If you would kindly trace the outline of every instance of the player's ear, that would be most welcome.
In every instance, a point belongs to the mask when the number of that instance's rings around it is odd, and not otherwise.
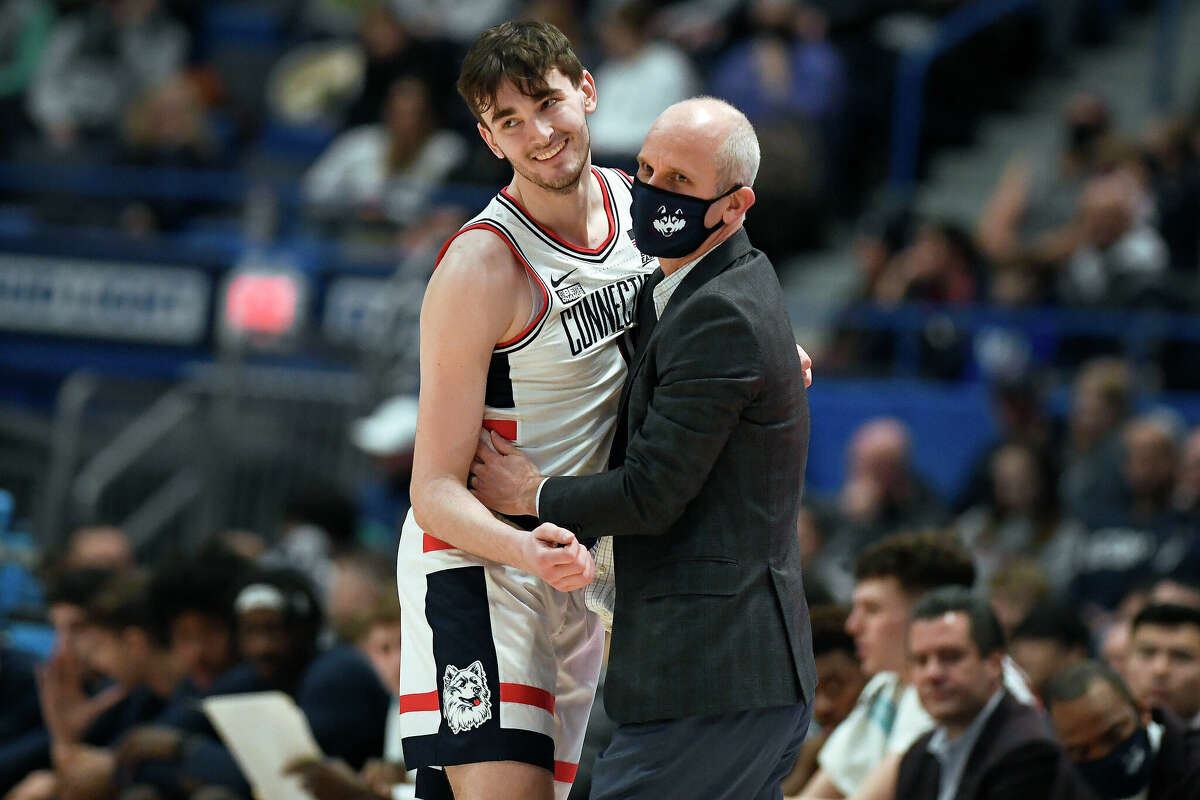
[[[597,104],[597,94],[594,79],[590,72],[583,69],[581,80],[578,88],[583,93],[584,99],[584,107],[585,113],[591,114],[596,110]]]
[[[493,134],[487,126],[481,123],[477,123],[477,130],[487,146],[497,158],[504,159],[505,157],[502,150],[496,145]]]

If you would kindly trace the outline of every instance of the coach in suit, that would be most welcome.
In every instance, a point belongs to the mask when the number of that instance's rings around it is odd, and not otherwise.
[[[747,798],[779,797],[779,782],[790,769],[808,726],[815,676],[796,527],[810,429],[804,378],[776,274],[766,256],[753,248],[741,224],[754,199],[752,185],[760,156],[752,125],[732,106],[708,97],[672,105],[656,120],[640,152],[631,213],[637,246],[661,264],[638,295],[632,363],[621,403],[609,471],[593,476],[543,478],[511,445],[493,436],[494,453],[483,447],[472,472],[472,488],[486,505],[507,514],[535,514],[584,538],[613,535],[616,601],[605,707],[619,725],[609,748],[596,760],[592,798],[666,797]]]

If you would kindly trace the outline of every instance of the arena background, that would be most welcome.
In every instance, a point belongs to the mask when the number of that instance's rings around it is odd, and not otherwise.
[[[1186,0],[704,0],[676,3],[367,0],[0,0],[0,599],[0,621],[14,646],[49,653],[41,583],[74,529],[104,523],[123,529],[143,566],[184,557],[231,530],[276,541],[289,503],[315,484],[369,505],[387,468],[365,448],[356,421],[403,427],[403,413],[382,414],[389,399],[417,392],[417,316],[424,284],[444,239],[507,180],[506,168],[484,149],[453,86],[464,47],[486,25],[523,16],[549,20],[567,32],[597,79],[600,107],[591,124],[596,163],[628,167],[647,125],[667,103],[699,93],[718,94],[744,109],[757,126],[765,154],[748,231],[779,268],[798,338],[815,359],[805,547],[818,565],[844,526],[851,436],[867,421],[893,417],[907,426],[912,458],[902,458],[938,523],[953,527],[960,512],[991,501],[983,453],[1027,424],[1072,429],[1079,369],[1097,356],[1119,359],[1131,415],[1152,411],[1175,431],[1178,498],[1196,521],[1200,447],[1185,440],[1200,418],[1200,285],[1200,47],[1200,4]],[[386,561],[395,544],[363,514],[356,546]],[[1066,477],[1073,458],[1069,434],[1049,438],[1054,477]],[[1005,423],[996,413],[1006,399],[1027,415]],[[845,599],[835,566],[825,588]],[[1106,465],[1122,481],[1119,459]]]

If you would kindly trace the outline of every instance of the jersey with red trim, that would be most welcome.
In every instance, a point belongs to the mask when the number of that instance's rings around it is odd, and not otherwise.
[[[620,343],[624,332],[634,324],[636,294],[658,262],[640,253],[632,240],[630,179],[620,170],[593,167],[592,173],[601,190],[610,228],[605,240],[593,250],[570,245],[536,222],[505,189],[457,233],[479,229],[489,230],[503,239],[527,271],[536,292],[541,294],[541,308],[521,334],[496,346],[490,363],[485,400],[485,426],[514,441],[545,475],[588,475],[605,469],[614,433],[619,401],[627,370],[626,358]]]

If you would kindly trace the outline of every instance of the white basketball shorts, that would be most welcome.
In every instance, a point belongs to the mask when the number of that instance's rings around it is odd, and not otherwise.
[[[398,554],[397,577],[403,631],[399,707],[405,765],[418,770],[417,797],[427,800],[450,796],[442,766],[493,761],[520,761],[542,767],[554,773],[556,799],[565,800],[576,772],[602,661],[603,628],[598,618],[586,609],[582,589],[565,594],[525,572],[464,553],[420,529],[410,512],[402,528]]]

